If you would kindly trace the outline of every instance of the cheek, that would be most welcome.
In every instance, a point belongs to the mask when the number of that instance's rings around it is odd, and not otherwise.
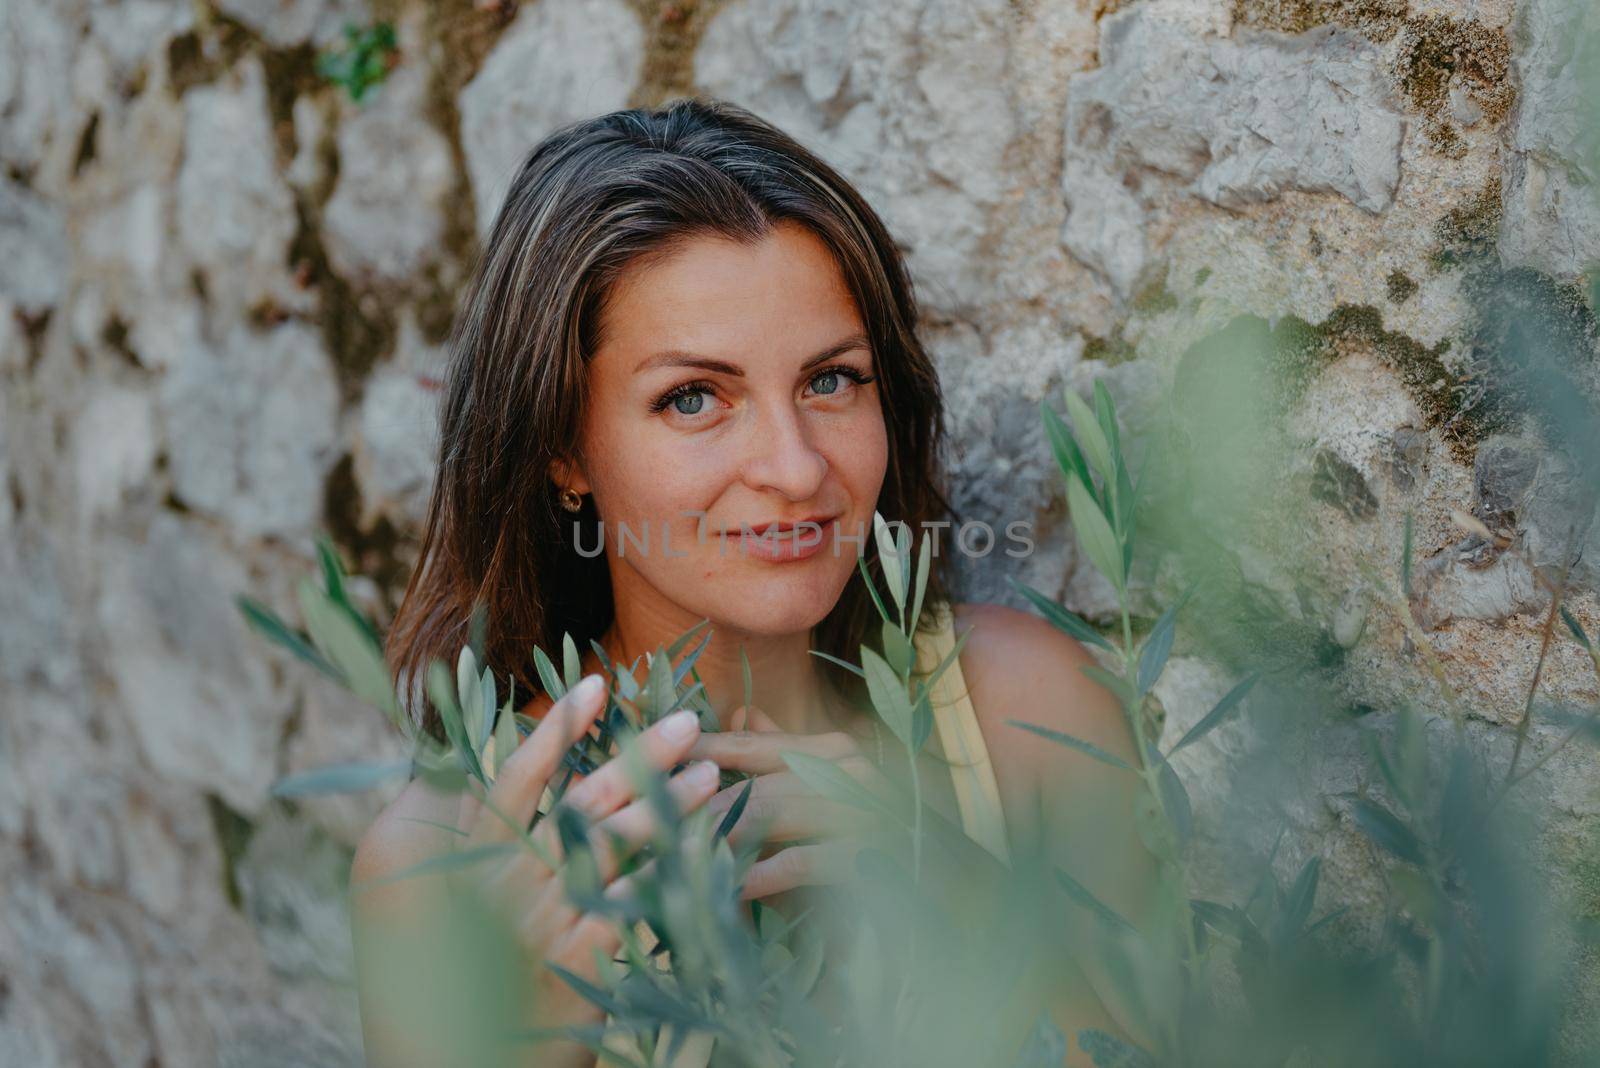
[[[647,521],[652,529],[671,524],[677,536],[679,526],[686,523],[692,532],[696,520],[682,517],[682,511],[708,510],[729,480],[729,450],[695,445],[686,441],[635,427],[595,440],[591,457],[591,476],[604,519],[611,523],[626,521],[636,527]]]
[[[870,513],[886,476],[888,457],[888,432],[880,409],[874,405],[850,420],[848,425],[834,428],[827,438],[831,444],[826,454],[831,468],[850,491],[856,506]]]

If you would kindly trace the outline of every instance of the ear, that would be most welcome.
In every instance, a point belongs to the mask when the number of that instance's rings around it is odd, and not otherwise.
[[[591,488],[581,464],[566,460],[553,460],[549,467],[549,476],[558,489],[570,488],[581,494],[591,493]]]

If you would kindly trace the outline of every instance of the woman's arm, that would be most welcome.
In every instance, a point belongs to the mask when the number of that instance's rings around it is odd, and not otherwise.
[[[450,903],[443,876],[383,880],[451,850],[450,831],[418,822],[424,820],[455,826],[458,806],[453,800],[428,789],[422,781],[413,781],[370,827],[358,845],[351,871],[351,920],[359,1004],[367,1063],[375,1068],[418,1068],[447,1062],[451,1055],[447,1021],[435,1018],[421,1006],[444,1004],[437,997],[451,981],[443,966],[449,955],[440,953],[440,920]]]
[[[1077,737],[1137,766],[1133,740],[1118,699],[1080,670],[1096,662],[1081,644],[1035,616],[997,605],[963,605],[956,608],[957,632],[972,629],[962,654],[963,671],[994,766],[1011,839],[1019,854],[1035,843],[1045,861],[1066,871],[1101,901],[1138,927],[1143,925],[1153,901],[1159,864],[1143,843],[1135,825],[1134,805],[1141,779],[1070,748],[1054,744],[1007,722],[1013,720],[1033,723]],[[1078,1029],[1096,1028],[1143,1045],[1149,1041],[1121,1001],[1100,957],[1083,952],[1062,980],[1051,1015],[1067,1036],[1072,1064],[1083,1056],[1075,1040]],[[1063,895],[1059,899],[1061,928],[1075,947],[1093,946],[1096,919]]]

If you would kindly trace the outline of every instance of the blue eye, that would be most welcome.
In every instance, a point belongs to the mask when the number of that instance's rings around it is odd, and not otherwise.
[[[650,405],[651,412],[659,414],[665,411],[670,406],[676,414],[687,416],[699,415],[705,407],[705,399],[712,389],[709,384],[702,382],[691,382],[675,387],[653,401]]]
[[[814,394],[821,396],[831,396],[838,395],[845,391],[844,379],[855,385],[862,385],[874,381],[875,377],[848,366],[836,366],[817,372],[810,381],[810,386]]]

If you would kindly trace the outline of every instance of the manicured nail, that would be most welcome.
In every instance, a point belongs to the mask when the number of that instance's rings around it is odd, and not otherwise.
[[[675,743],[687,740],[695,734],[698,728],[698,716],[693,710],[683,709],[668,716],[660,722],[660,730],[662,738],[669,742]]]

